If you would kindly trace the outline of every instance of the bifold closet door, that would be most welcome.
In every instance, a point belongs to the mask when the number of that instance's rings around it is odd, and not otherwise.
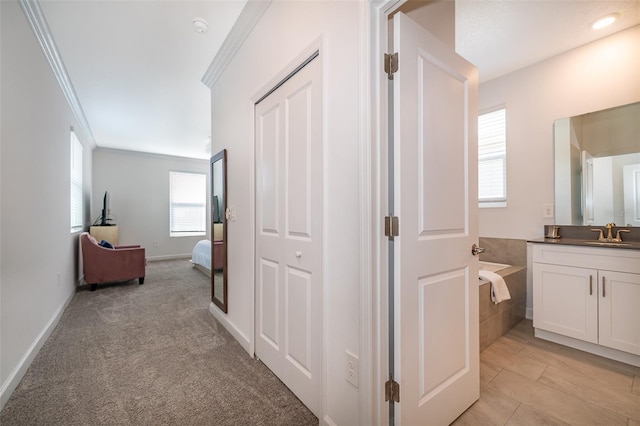
[[[256,328],[256,354],[294,393],[308,407],[318,416],[320,411],[321,295],[321,248],[322,198],[321,71],[319,58],[315,58],[255,106],[256,204]]]

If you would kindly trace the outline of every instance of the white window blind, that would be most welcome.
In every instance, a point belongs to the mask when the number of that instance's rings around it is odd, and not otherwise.
[[[178,172],[170,171],[170,237],[185,236],[206,235],[206,174],[194,173]]]
[[[84,225],[83,214],[83,148],[74,131],[72,129],[70,135],[70,226],[71,232],[81,231]]]
[[[478,173],[478,196],[480,204],[497,203],[502,206],[506,201],[506,111],[504,108],[478,116],[478,158],[479,162]]]

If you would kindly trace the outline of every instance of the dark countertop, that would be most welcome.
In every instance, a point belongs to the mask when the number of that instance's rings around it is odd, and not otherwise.
[[[562,245],[568,245],[585,247],[608,248],[623,249],[640,250],[640,242],[636,241],[623,241],[620,243],[601,243],[596,240],[575,239],[569,238],[560,238],[556,239],[548,238],[539,238],[541,239],[529,240],[526,242],[535,243]]]
[[[618,230],[626,230],[630,231],[621,233],[622,242],[618,243],[608,243],[598,241],[598,233],[592,230],[597,229],[602,230],[605,238],[609,232],[604,226],[585,226],[563,225],[544,225],[544,235],[550,235],[551,228],[557,226],[560,237],[556,239],[550,238],[543,238],[531,240],[527,242],[536,243],[563,245],[568,245],[586,247],[591,247],[623,249],[640,250],[640,227],[613,227],[611,231],[612,236],[616,236]]]

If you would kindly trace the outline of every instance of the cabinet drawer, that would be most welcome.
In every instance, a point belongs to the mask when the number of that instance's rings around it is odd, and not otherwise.
[[[614,248],[584,247],[565,245],[537,244],[533,244],[533,262],[539,263],[608,270],[640,274],[640,251]]]

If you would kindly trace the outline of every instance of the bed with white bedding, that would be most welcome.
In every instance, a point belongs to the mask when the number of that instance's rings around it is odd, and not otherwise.
[[[193,250],[192,257],[191,261],[193,266],[209,276],[211,276],[211,256],[212,252],[210,240],[200,240],[195,246]]]
[[[211,276],[211,270],[222,271],[225,263],[225,253],[223,241],[223,223],[213,223],[213,248],[211,240],[200,240],[194,247],[192,255],[192,265],[197,268],[209,276]]]

